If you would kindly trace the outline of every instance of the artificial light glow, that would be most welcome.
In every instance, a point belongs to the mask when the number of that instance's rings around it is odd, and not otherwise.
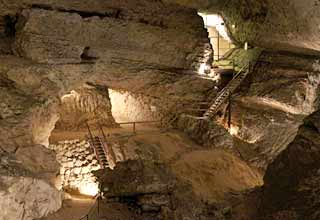
[[[239,127],[231,125],[230,130],[229,128],[229,133],[233,136],[237,136],[239,132]]]
[[[84,195],[92,196],[96,196],[98,194],[99,190],[98,184],[93,182],[88,182],[90,183],[87,183],[80,185],[79,190],[80,193]]]
[[[206,74],[206,73],[210,68],[207,64],[203,63],[202,63],[199,68],[198,71],[199,74],[202,75]]]
[[[79,93],[75,92],[77,91],[72,90],[69,94],[63,95],[61,98],[62,101],[66,101],[65,100],[70,98],[79,97],[80,96]]]
[[[211,27],[217,28],[216,29],[223,38],[229,42],[231,42],[231,40],[228,35],[226,27],[225,28],[224,22],[221,16],[216,14],[211,14],[197,13],[203,18],[204,22],[206,28]]]
[[[212,69],[209,75],[209,77],[211,77],[213,81],[217,82],[217,83],[221,81],[221,74],[217,73]]]
[[[248,50],[248,42],[245,42],[244,47],[245,50]]]

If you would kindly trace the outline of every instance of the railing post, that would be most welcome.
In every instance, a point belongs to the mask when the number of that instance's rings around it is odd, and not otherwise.
[[[133,133],[136,134],[136,124],[137,123],[133,122]]]
[[[100,194],[97,199],[97,207],[98,215],[99,217],[100,207]]]
[[[89,134],[92,141],[93,141],[93,135],[91,131],[90,127],[87,121],[85,122],[88,129]]]
[[[230,102],[232,102],[231,98],[232,94],[230,91],[229,96],[229,107],[228,111],[229,109],[228,116],[228,127],[230,130],[231,126],[231,116],[232,118],[231,113],[231,107],[232,103]]]

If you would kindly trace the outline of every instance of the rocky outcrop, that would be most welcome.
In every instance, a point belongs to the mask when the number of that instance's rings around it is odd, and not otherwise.
[[[13,2],[4,3],[5,7],[18,11],[22,9],[31,7],[31,10],[25,10],[19,18],[14,49],[17,54],[41,63],[64,63],[103,62],[105,66],[120,62],[126,66],[139,63],[145,66],[156,66],[163,68],[199,69],[201,63],[210,63],[210,54],[211,48],[201,21],[196,13],[190,14],[193,10],[170,4],[162,4],[157,2],[137,1],[141,5],[133,10],[128,0],[106,3],[102,3],[96,0],[95,4],[102,7],[95,10],[91,3],[90,11],[86,10],[87,3],[70,4],[61,2],[39,3],[30,1],[13,3]],[[187,18],[191,18],[191,22],[186,24],[182,21]],[[96,33],[91,35],[82,33]],[[206,49],[210,53],[203,53]],[[66,21],[61,24],[61,20]]]
[[[319,110],[317,112],[306,118],[303,123],[299,128],[297,135],[284,151],[282,151],[268,167],[264,179],[264,186],[244,193],[232,195],[228,200],[232,207],[233,216],[238,219],[285,220],[314,220],[319,219],[320,215],[318,207],[319,205],[319,196],[318,198],[320,180],[319,176],[320,163],[319,165],[320,145],[320,127],[318,122],[320,115]]]
[[[1,153],[0,168],[0,206],[2,210],[0,217],[1,220],[17,220],[31,220],[45,216],[50,213],[57,211],[62,206],[62,193],[55,188],[55,176],[58,164],[56,163],[54,154],[49,150],[41,146],[30,148],[17,151],[17,159],[15,156],[5,153]],[[49,157],[51,160],[47,161]]]
[[[39,218],[47,215],[60,209],[62,202],[62,194],[54,187],[47,183],[46,181],[29,177],[17,177],[1,176],[0,179],[1,188],[0,193],[1,197],[0,206],[3,210],[0,216],[1,220],[13,219],[18,220],[31,220]]]
[[[314,57],[297,56],[292,54],[282,53],[264,52],[260,57],[254,69],[250,75],[232,97],[231,114],[231,128],[230,132],[238,139],[235,143],[236,148],[239,150],[244,158],[263,170],[282,152],[295,137],[299,126],[304,118],[318,109],[319,109],[319,99],[320,83],[319,72],[313,67],[317,61]],[[228,110],[224,112],[223,116],[217,119],[219,123],[225,127],[228,127]]]
[[[317,195],[319,191],[319,172],[320,166],[319,162],[320,152],[320,129],[319,125],[320,113],[318,112],[305,119],[304,124],[300,127],[297,135],[287,148],[275,160],[268,168],[265,177],[265,185],[263,193],[263,205],[260,211],[270,215],[265,219],[306,219],[314,220],[319,219],[320,215],[318,208],[319,199]]]
[[[98,175],[102,185],[106,197],[110,200],[117,200],[128,205],[137,210],[136,213],[139,213],[137,219],[170,219],[174,218],[183,219],[187,218],[192,219],[196,218],[205,219],[209,219],[210,213],[207,212],[205,204],[202,204],[199,199],[196,198],[188,184],[182,182],[178,183],[177,180],[168,168],[163,164],[144,161],[127,161],[118,165],[113,171]]]
[[[157,101],[152,98],[145,95],[140,94],[136,94],[125,91],[118,91],[110,89],[109,91],[112,108],[112,114],[117,122],[122,122],[145,121],[155,121],[160,120],[161,116],[160,114],[161,108],[158,107],[160,103],[157,105]]]
[[[198,120],[194,118],[189,117],[183,114],[179,119],[177,127],[182,130],[198,143],[209,148],[223,149],[228,150],[233,150],[234,144],[233,138],[231,134],[225,128],[218,124],[216,124],[206,120]]]
[[[227,24],[234,39],[240,43],[248,42],[252,45],[264,48],[309,54],[317,55],[320,49],[319,37],[320,33],[318,28],[313,25],[319,23],[319,18],[318,14],[320,7],[318,1],[314,0],[306,2],[299,0],[278,2],[274,0],[260,1],[232,0],[219,9],[227,20]]]
[[[224,204],[225,195],[229,193],[239,191],[261,185],[262,181],[260,174],[235,156],[222,150],[205,150],[201,147],[196,145],[180,134],[179,133],[165,133],[137,135],[126,140],[121,141],[124,152],[126,152],[126,161],[118,163],[114,170],[104,169],[106,170],[96,172],[104,194],[108,203],[117,203],[124,204],[130,208],[135,215],[131,219],[170,219],[175,217],[178,219],[188,218],[193,219],[228,219],[230,212],[230,207]]]
[[[111,108],[111,103],[108,90],[106,87],[92,86],[86,85],[86,86],[70,92],[62,97],[62,106],[59,112],[60,114],[60,119],[54,128],[61,130],[76,130],[82,128],[86,128],[86,122],[92,127],[96,127],[98,123],[102,126],[109,127],[116,127],[117,125],[112,115]]]

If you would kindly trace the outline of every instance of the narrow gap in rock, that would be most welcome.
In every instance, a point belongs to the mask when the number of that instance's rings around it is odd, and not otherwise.
[[[84,62],[95,62],[98,58],[92,51],[90,47],[85,47],[82,54],[81,53],[80,57],[83,63]]]
[[[319,130],[312,122],[308,121],[305,122],[305,127],[306,127],[311,130],[314,131],[319,132]]]
[[[32,8],[36,9],[53,10],[61,12],[70,13],[75,13],[79,15],[83,18],[88,18],[96,16],[100,18],[111,17],[115,17],[116,19],[118,15],[118,18],[121,11],[121,10],[110,9],[110,12],[101,13],[99,12],[81,11],[75,10],[69,10],[67,9],[54,7],[42,4],[34,4],[33,3]]]
[[[14,37],[16,33],[16,29],[15,26],[17,22],[17,17],[15,16],[11,16],[7,15],[4,17],[5,27],[5,36],[10,37]]]

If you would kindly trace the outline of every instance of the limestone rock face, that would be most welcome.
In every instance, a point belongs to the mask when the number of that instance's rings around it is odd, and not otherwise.
[[[54,152],[40,145],[36,145],[36,146],[27,147],[23,148],[19,148],[15,154],[18,161],[20,161],[23,165],[24,163],[25,168],[31,172],[36,173],[51,173],[56,174],[60,166],[56,160],[56,156]]]
[[[96,126],[98,121],[102,126],[111,127],[115,127],[116,125],[115,121],[112,115],[111,108],[111,104],[108,89],[105,87],[86,86],[70,92],[62,97],[62,106],[59,112],[60,114],[60,119],[56,125],[55,128],[60,130],[65,129],[69,130],[82,128],[86,128],[85,122],[92,126]]]
[[[58,11],[39,9],[32,9],[23,11],[21,19],[18,21],[19,27],[15,43],[15,50],[19,55],[33,60],[42,63],[62,64],[71,63],[102,62],[106,65],[110,65],[115,62],[141,63],[141,65],[157,65],[166,68],[198,69],[201,63],[209,63],[210,57],[210,53],[208,56],[203,52],[211,50],[205,31],[195,26],[183,28],[179,25],[171,27],[161,20],[158,24],[154,24],[150,21],[142,18],[138,21],[128,22],[117,15],[113,16],[109,15],[101,16],[85,16],[80,13],[56,12]],[[181,8],[181,15],[191,10]],[[83,34],[85,33],[96,33],[94,34]],[[200,35],[196,32],[199,31]]]
[[[178,123],[178,127],[188,134],[189,136],[199,143],[203,145],[211,148],[224,149],[232,149],[234,145],[233,140],[233,138],[228,132],[225,128],[220,125],[206,121],[198,120],[184,116],[182,116],[181,118],[180,116]]]
[[[141,210],[138,219],[153,219],[174,218],[175,216],[179,219],[189,218],[192,219],[196,218],[209,219],[209,217],[205,205],[201,203],[199,199],[193,194],[192,190],[188,184],[180,182],[179,188],[176,177],[171,172],[165,164],[145,161],[130,161],[119,163],[118,166],[112,171],[108,171],[104,173],[97,173],[98,177],[103,184],[103,189],[107,198],[112,199],[117,199],[123,203],[126,203]]]
[[[260,211],[263,216],[268,216],[264,219],[272,220],[281,218],[282,219],[307,219],[314,220],[319,218],[320,214],[316,204],[320,201],[317,195],[319,191],[319,170],[320,166],[319,162],[320,148],[320,128],[318,123],[320,114],[317,112],[305,119],[304,124],[300,127],[297,135],[294,140],[290,143],[286,150],[283,151],[268,168],[264,179],[265,181],[265,186],[262,194],[263,198],[263,202]]]
[[[320,6],[317,0],[311,0],[307,2],[300,0],[289,1],[289,0],[279,2],[275,0],[261,1],[249,0],[251,1],[239,0],[232,0],[221,9],[224,16],[228,22],[229,29],[236,40],[241,43],[248,42],[252,45],[270,49],[277,49],[287,51],[316,54],[320,51],[320,44],[319,40],[320,30],[316,26],[319,21],[319,14]]]
[[[319,102],[320,80],[318,71],[313,66],[317,63],[316,59],[311,57],[295,56],[291,54],[281,53],[264,52],[260,57],[252,73],[248,76],[239,89],[233,94],[231,110],[231,126],[230,133],[241,140],[236,142],[236,146],[240,151],[245,159],[264,170],[271,161],[276,158],[279,153],[285,149],[294,138],[303,119],[310,114],[319,109]],[[224,115],[217,121],[225,127],[227,127],[228,119],[228,111],[224,111]]]
[[[166,167],[160,164],[155,164],[151,163],[147,165],[140,161],[130,161],[121,163],[116,167],[113,172],[110,172],[108,179],[108,171],[102,182],[105,184],[101,187],[106,188],[108,197],[120,197],[131,196],[135,194],[144,194],[161,193],[166,194],[171,191],[173,186],[175,185],[175,181],[171,178],[170,172]],[[118,179],[120,173],[123,177]],[[137,182],[143,183],[143,185],[137,184]],[[117,183],[113,180],[117,179]]]
[[[21,177],[5,176],[1,176],[0,179],[1,188],[0,189],[0,207],[2,211],[0,217],[1,220],[31,220],[35,219],[40,218],[58,210],[62,205],[61,201],[62,195],[57,189],[46,182],[46,181],[29,177]]]
[[[136,94],[124,91],[118,91],[109,89],[109,91],[112,108],[112,115],[117,122],[140,121],[155,121],[160,120],[160,116],[161,104],[159,105],[156,100],[151,97],[144,95],[140,94]]]
[[[53,150],[54,150],[57,155],[57,160],[61,165],[59,172],[60,174],[61,185],[59,185],[59,189],[61,187],[65,190],[71,193],[78,193],[87,195],[91,196],[95,196],[98,191],[98,186],[95,176],[90,172],[100,169],[100,166],[88,142],[84,140],[66,140],[60,142],[56,144],[52,144],[48,147]]]

